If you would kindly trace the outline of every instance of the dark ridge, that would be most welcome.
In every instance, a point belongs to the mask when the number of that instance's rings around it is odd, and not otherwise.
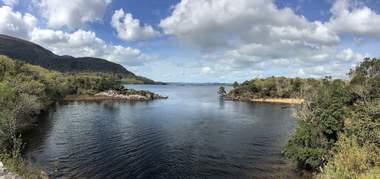
[[[28,41],[13,37],[5,35],[0,34],[0,54],[5,55],[11,58],[17,59],[33,65],[37,65],[48,69],[63,72],[101,72],[106,73],[119,74],[132,77],[137,77],[136,75],[129,71],[119,64],[115,63],[102,59],[98,58],[86,57],[77,58],[70,56],[66,55],[62,56],[57,55],[50,51],[38,45]]]

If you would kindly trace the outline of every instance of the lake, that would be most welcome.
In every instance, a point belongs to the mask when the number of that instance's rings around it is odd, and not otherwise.
[[[286,143],[290,132],[295,128],[296,123],[292,116],[295,107],[277,104],[262,104],[233,101],[226,101],[219,99],[216,92],[219,86],[207,85],[180,85],[129,85],[128,88],[141,89],[146,89],[169,97],[169,99],[146,102],[118,102],[114,101],[92,102],[70,102],[57,104],[46,114],[42,116],[42,121],[38,129],[31,131],[26,139],[27,145],[25,155],[31,161],[42,168],[53,178],[211,178],[230,178],[297,177],[297,173],[292,170],[290,164],[281,156],[281,147]]]

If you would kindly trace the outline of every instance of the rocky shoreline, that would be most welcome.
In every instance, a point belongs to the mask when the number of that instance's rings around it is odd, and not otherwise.
[[[63,101],[78,101],[107,100],[117,100],[138,101],[148,101],[158,99],[165,99],[169,98],[166,96],[162,96],[158,94],[148,91],[142,90],[125,89],[118,91],[114,90],[110,90],[102,92],[97,93],[93,95],[74,95],[66,96]]]

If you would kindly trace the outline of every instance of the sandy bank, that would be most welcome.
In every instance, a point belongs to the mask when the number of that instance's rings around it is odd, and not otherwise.
[[[304,102],[304,99],[290,98],[263,98],[259,99],[251,99],[250,101],[256,102],[273,103],[290,104],[300,104]]]
[[[230,97],[226,96],[228,97],[224,97],[224,99],[229,100],[246,101],[256,102],[261,103],[270,103],[287,104],[300,104],[304,102],[304,99],[294,98],[257,98],[239,97]]]

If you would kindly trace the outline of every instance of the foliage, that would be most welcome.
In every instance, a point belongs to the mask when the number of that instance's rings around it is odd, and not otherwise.
[[[345,131],[341,135],[333,151],[333,157],[327,164],[321,174],[318,175],[319,178],[380,178],[380,124],[379,126],[380,118],[380,100],[376,100],[369,103],[360,102],[351,107],[350,114],[345,120]]]
[[[323,172],[317,176],[320,178],[379,178],[380,174],[380,86],[380,60],[367,58],[349,73],[351,79],[348,83],[338,80],[325,79],[315,88],[304,95],[305,101],[298,109],[295,116],[298,120],[298,127],[291,136],[287,144],[284,148],[284,154],[295,162],[300,167]]]
[[[321,174],[318,175],[318,178],[374,178],[380,178],[380,152],[379,148],[375,147],[373,143],[367,143],[364,145],[359,145],[355,137],[342,136],[337,143],[336,150],[333,157],[327,164]]]
[[[220,86],[218,91],[218,95],[222,97],[226,95],[226,91],[224,87],[222,86]]]
[[[239,84],[236,80],[233,84],[233,88],[237,88],[239,85]]]
[[[380,59],[372,58],[374,59],[366,58],[365,58],[363,62],[358,66],[350,71],[349,74],[351,78],[351,84],[353,92],[358,96],[365,102],[374,98],[380,98]]]
[[[345,134],[349,136],[355,136],[355,137],[360,145],[364,145],[365,143],[369,143],[374,144],[378,147],[380,147],[380,100],[375,100],[367,103],[361,102],[357,103],[350,107],[350,113],[345,120]]]
[[[12,125],[14,121],[13,109],[11,108],[16,105],[15,104],[16,95],[15,90],[6,84],[1,82],[0,83],[0,135],[0,146],[2,146],[0,153],[1,152],[3,152],[11,147],[13,143],[11,140],[14,135],[15,137],[15,131],[10,128],[14,125]]]
[[[0,53],[7,56],[11,58],[17,59],[24,62],[29,64],[38,65],[45,68],[62,72],[97,72],[128,75],[133,75],[133,74],[120,65],[103,59],[86,57],[80,58],[76,58],[69,56],[59,56],[44,48],[34,43],[13,37],[8,36],[4,35],[0,35]]]
[[[20,152],[18,152],[15,156],[11,156],[7,153],[0,153],[0,160],[4,163],[2,164],[6,165],[8,170],[15,172],[20,176],[25,179],[45,179],[49,178],[48,175],[39,168],[29,162],[22,157]]]
[[[17,38],[4,35],[0,35],[0,54],[5,55],[11,58],[17,59],[21,61],[26,63],[40,66],[47,69],[61,72],[70,73],[107,73],[111,75],[117,75],[121,78],[124,78],[126,81],[131,80],[134,82],[139,83],[155,84],[156,82],[147,78],[141,77],[134,74],[123,67],[122,65],[99,58],[85,57],[77,58],[70,56],[59,56],[44,48],[34,43],[23,40]],[[1,72],[1,66],[0,69]]]
[[[342,131],[345,112],[344,107],[349,101],[349,97],[347,89],[345,87],[345,83],[339,80],[330,80],[329,78],[322,80],[320,87],[313,90],[305,97],[305,102],[297,109],[296,116],[299,122],[299,126],[291,137],[284,150],[285,155],[295,161],[298,166],[301,167],[314,170],[323,164],[326,155],[338,138],[338,133]]]
[[[303,96],[303,94],[307,92],[307,90],[315,87],[319,85],[319,81],[312,79],[291,78],[281,77],[268,77],[270,78],[259,79],[255,79],[248,81],[243,82],[242,84],[234,83],[234,89],[229,92],[228,96],[235,99],[256,98],[299,98]]]
[[[166,84],[162,82],[157,82],[147,78],[139,76],[131,75],[125,75],[127,76],[123,76],[123,78],[121,80],[122,83],[125,84]]]
[[[110,89],[122,89],[119,77],[110,74],[98,73],[65,74],[58,72],[50,71],[41,67],[31,65],[2,56],[0,56],[0,147],[0,158],[7,161],[8,164],[17,171],[23,170],[19,167],[24,166],[20,153],[22,149],[21,131],[31,125],[35,116],[37,115],[49,105],[67,95],[84,94],[90,94]]]

